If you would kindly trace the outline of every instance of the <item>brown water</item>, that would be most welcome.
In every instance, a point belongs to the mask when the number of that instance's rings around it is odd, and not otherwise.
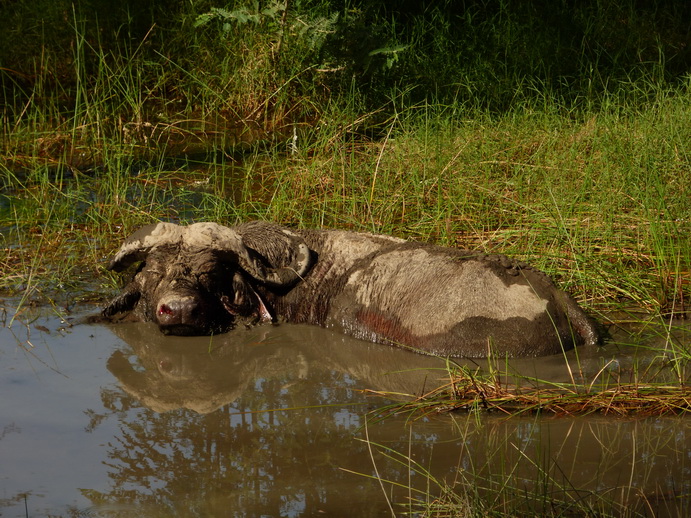
[[[479,492],[488,506],[522,501],[527,506],[583,500],[598,508],[654,515],[688,516],[691,496],[691,418],[623,419],[599,416],[568,418],[526,416],[507,419],[499,415],[457,413],[409,421],[402,417],[367,422],[366,415],[390,401],[361,391],[368,388],[413,395],[436,385],[444,374],[443,361],[351,339],[315,327],[282,325],[238,331],[214,338],[164,337],[150,324],[80,325],[66,329],[57,315],[25,313],[11,322],[11,312],[0,326],[0,516],[44,516],[392,516],[419,509],[408,505],[414,500],[431,501],[443,494],[436,482],[455,487],[458,494]],[[594,375],[614,356],[618,375],[625,373],[634,356],[611,345],[603,349],[580,350],[580,364],[585,376]],[[566,380],[570,377],[562,356],[515,363],[515,368],[545,379]]]

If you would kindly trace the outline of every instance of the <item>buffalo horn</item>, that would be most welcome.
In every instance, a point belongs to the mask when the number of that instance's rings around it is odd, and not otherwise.
[[[299,280],[308,271],[310,264],[310,250],[299,236],[287,230],[283,231],[296,244],[292,263],[285,267],[273,268],[264,265],[258,254],[244,244],[241,235],[233,229],[209,222],[196,223],[185,227],[170,223],[161,223],[144,226],[127,238],[108,266],[109,270],[120,272],[136,262],[145,261],[147,256],[154,247],[169,245],[178,245],[183,244],[190,249],[209,249],[221,252],[237,263],[250,275],[262,283],[275,286],[290,286]]]
[[[128,237],[111,261],[107,269],[112,271],[121,272],[135,262],[144,261],[151,249],[162,244],[175,244],[180,242],[183,237],[184,228],[172,223],[160,223],[144,226]]]
[[[235,259],[242,268],[255,279],[265,284],[281,287],[290,286],[300,280],[310,267],[310,253],[309,249],[299,236],[287,230],[285,232],[295,246],[293,261],[288,266],[275,268],[265,266],[257,253],[245,245],[240,234],[234,230],[214,223],[197,223],[187,227],[186,244],[193,247],[198,246],[207,246],[228,254]]]

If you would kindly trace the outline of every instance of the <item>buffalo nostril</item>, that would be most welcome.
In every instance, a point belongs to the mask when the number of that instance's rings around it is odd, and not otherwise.
[[[159,361],[159,369],[161,372],[168,373],[172,371],[173,369],[173,362],[168,359],[163,359]]]
[[[173,325],[181,323],[182,315],[182,309],[179,303],[172,302],[174,303],[161,303],[158,307],[156,314],[157,320],[160,325]]]
[[[159,302],[156,308],[156,320],[160,326],[177,326],[181,325],[194,326],[198,323],[199,316],[201,309],[198,302],[194,297],[187,296],[181,297],[169,297],[164,300]]]
[[[158,313],[160,315],[171,315],[175,312],[166,304],[162,304],[159,306]]]

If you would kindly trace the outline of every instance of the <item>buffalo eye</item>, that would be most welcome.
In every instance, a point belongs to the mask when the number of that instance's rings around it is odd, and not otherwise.
[[[204,272],[197,275],[197,282],[205,288],[210,289],[215,283],[215,279],[213,274],[209,272]]]

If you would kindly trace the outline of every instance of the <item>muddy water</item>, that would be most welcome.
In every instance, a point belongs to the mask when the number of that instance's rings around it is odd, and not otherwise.
[[[621,419],[597,416],[570,418],[458,414],[407,421],[404,417],[367,422],[366,415],[390,401],[364,392],[366,388],[413,395],[437,384],[444,374],[442,361],[359,341],[313,327],[281,325],[242,330],[213,338],[163,337],[149,324],[80,325],[67,329],[57,315],[24,313],[12,322],[8,312],[0,331],[0,516],[46,516],[389,516],[417,510],[410,502],[432,501],[443,493],[436,482],[452,485],[459,494],[478,492],[488,504],[524,498],[526,506],[553,505],[556,513],[566,502],[587,501],[596,509],[687,516],[691,490],[691,420],[687,418]],[[632,356],[617,349],[581,350],[580,367],[585,376],[595,374],[614,355],[621,375]],[[517,363],[515,368],[553,380],[570,378],[563,357]]]

